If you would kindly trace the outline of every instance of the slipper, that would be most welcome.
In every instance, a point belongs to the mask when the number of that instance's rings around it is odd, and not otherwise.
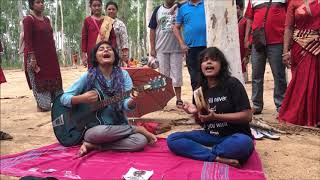
[[[2,131],[0,131],[0,140],[10,140],[14,138],[9,134]]]
[[[260,130],[261,133],[267,138],[274,140],[279,140],[280,138],[280,136],[276,134],[269,130],[270,131]]]
[[[260,140],[264,138],[265,137],[264,134],[260,133],[257,129],[251,127],[250,130],[251,128],[251,133],[253,136],[255,140]]]
[[[182,108],[184,103],[183,102],[182,100],[177,100],[176,103],[176,107],[178,108]]]

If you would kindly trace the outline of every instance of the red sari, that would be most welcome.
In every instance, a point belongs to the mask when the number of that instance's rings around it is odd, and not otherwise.
[[[27,69],[29,68],[28,61],[28,54],[33,53],[35,56],[37,63],[41,70],[37,73],[33,73],[35,74],[35,79],[36,91],[39,92],[50,91],[48,92],[58,91],[62,90],[62,81],[58,59],[56,51],[55,44],[53,37],[53,30],[50,24],[50,20],[46,17],[44,17],[44,20],[40,20],[34,17],[26,16],[23,21],[24,37],[25,46],[24,51],[24,59],[25,71],[28,83],[30,90],[32,87]]]
[[[3,71],[1,67],[1,64],[0,67],[0,84],[6,82],[6,81]],[[0,54],[1,52],[0,57],[2,55],[3,51],[2,45],[0,41]]]
[[[81,46],[82,52],[88,53],[87,54],[88,68],[92,67],[91,56],[91,50],[95,47],[97,39],[99,32],[100,29],[104,19],[99,20],[95,20],[89,16],[84,20],[84,23],[82,29],[82,37]],[[109,40],[112,46],[112,47],[116,47],[116,37],[113,28],[112,29],[110,33]],[[96,26],[94,22],[95,21],[98,26],[98,29]]]
[[[300,125],[314,126],[320,124],[320,55],[315,55],[307,51],[300,45],[297,42],[293,41],[291,52],[291,63],[292,79],[287,89],[284,100],[283,100],[279,115],[279,119],[290,123]],[[317,0],[309,3],[312,14],[311,16],[307,11],[303,0],[292,0],[290,3],[287,14],[286,27],[295,27],[295,29],[304,30],[311,30],[320,32],[320,5]]]
[[[7,82],[6,81],[3,71],[0,65],[0,84],[3,83]]]

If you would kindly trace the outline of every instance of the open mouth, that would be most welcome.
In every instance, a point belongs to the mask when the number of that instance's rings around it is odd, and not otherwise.
[[[214,68],[214,67],[210,65],[206,67],[205,70],[213,70]]]
[[[104,55],[103,53],[103,58],[110,58],[110,54],[105,53]]]

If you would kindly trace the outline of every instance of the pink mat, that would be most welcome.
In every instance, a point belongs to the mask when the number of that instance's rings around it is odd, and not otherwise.
[[[0,156],[0,170],[1,174],[12,176],[25,176],[30,175],[40,177],[45,177],[49,176],[61,179],[83,179],[87,180],[110,179],[123,179],[123,175],[126,174],[130,167],[143,170],[153,170],[154,172],[150,179],[153,180],[157,179],[170,180],[183,180],[188,179],[193,180],[204,179],[202,180],[221,179],[250,179],[259,180],[265,179],[258,153],[254,152],[246,164],[240,170],[223,164],[212,162],[205,162],[193,160],[186,158],[177,156],[170,152],[167,146],[165,139],[159,139],[156,145],[146,147],[144,151],[131,153],[127,152],[100,152],[94,151],[81,158],[77,158],[76,154],[80,147],[67,148],[57,144],[55,144],[25,152],[12,155]],[[51,173],[49,169],[55,169]]]

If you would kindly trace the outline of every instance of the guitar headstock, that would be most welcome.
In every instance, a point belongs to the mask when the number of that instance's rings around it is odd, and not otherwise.
[[[135,88],[135,90],[142,91],[147,90],[151,90],[160,89],[166,86],[167,85],[166,81],[166,77],[160,76],[154,78],[149,80],[148,83],[139,87]]]

